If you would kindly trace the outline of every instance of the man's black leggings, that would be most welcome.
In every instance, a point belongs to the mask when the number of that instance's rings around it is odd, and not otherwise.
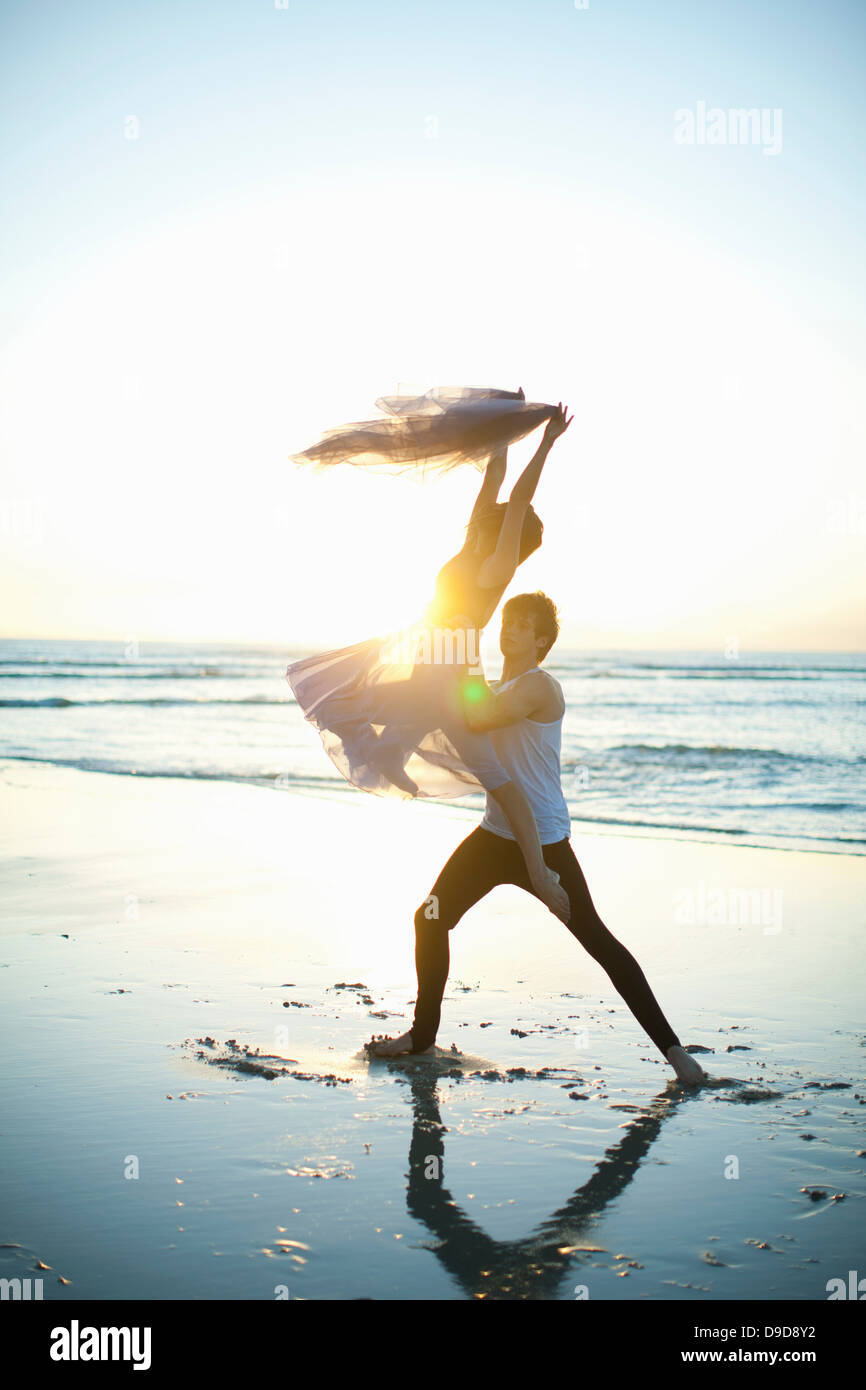
[[[428,898],[415,914],[416,952],[418,992],[412,1029],[413,1052],[423,1051],[435,1041],[440,1022],[441,1005],[450,965],[449,933],[469,908],[499,884],[512,883],[534,894],[519,844],[479,826],[461,842],[442,869]],[[571,912],[568,930],[604,969],[631,1011],[663,1055],[679,1041],[660,1008],[636,959],[609,931],[597,913],[568,837],[558,842],[541,846],[545,863],[559,874],[560,881],[570,900]]]

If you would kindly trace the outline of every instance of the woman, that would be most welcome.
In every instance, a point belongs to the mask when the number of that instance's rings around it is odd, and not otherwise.
[[[540,446],[513,488],[507,504],[496,502],[507,469],[505,448],[491,455],[469,522],[464,547],[439,570],[434,598],[421,622],[389,638],[375,637],[356,645],[307,658],[288,666],[287,678],[306,719],[317,727],[328,755],[351,784],[376,794],[449,799],[483,789],[491,794],[506,815],[522,851],[533,888],[551,912],[567,923],[570,907],[557,875],[545,865],[532,808],[497,758],[490,735],[469,730],[461,711],[460,684],[470,666],[478,671],[478,642],[519,564],[541,544],[542,524],[530,504],[550,448],[571,422],[560,402],[557,407],[527,407],[545,410],[548,423]],[[510,409],[513,402],[524,402],[520,393],[487,393],[471,402],[471,433],[466,429],[465,396],[459,401],[465,415],[455,432],[454,415],[439,421],[437,438],[449,463],[470,457],[481,439],[503,431],[503,412],[508,412],[507,429],[527,431]],[[352,447],[358,448],[358,426],[353,426]],[[399,433],[399,449],[406,450],[406,435]],[[429,460],[436,457],[428,432]],[[338,461],[352,461],[344,450]],[[402,426],[410,417],[401,412]]]

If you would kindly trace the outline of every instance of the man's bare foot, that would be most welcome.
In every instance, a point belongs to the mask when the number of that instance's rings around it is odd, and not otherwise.
[[[376,1035],[365,1045],[368,1054],[375,1056],[394,1056],[412,1052],[413,1046],[411,1030],[395,1038]],[[432,1045],[418,1055],[427,1055],[434,1050],[435,1044]]]
[[[678,1079],[688,1085],[697,1085],[709,1078],[695,1058],[688,1053],[680,1045],[673,1045],[666,1053],[667,1058],[676,1071]]]

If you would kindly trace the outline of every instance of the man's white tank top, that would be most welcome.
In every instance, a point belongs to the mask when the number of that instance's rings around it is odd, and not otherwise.
[[[521,787],[535,815],[541,844],[554,843],[570,836],[572,823],[561,786],[561,734],[563,715],[557,721],[541,722],[525,718],[513,724],[489,730],[497,756],[512,779]],[[488,792],[481,827],[507,838],[515,839],[508,820],[493,797]],[[497,687],[497,693],[515,683],[519,676]]]

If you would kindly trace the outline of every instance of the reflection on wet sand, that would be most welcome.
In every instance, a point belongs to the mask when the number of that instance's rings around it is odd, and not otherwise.
[[[410,1074],[411,1100],[414,1114],[409,1156],[407,1210],[438,1239],[431,1248],[448,1274],[468,1297],[492,1299],[557,1299],[562,1281],[574,1272],[583,1252],[593,1251],[588,1242],[596,1218],[628,1187],[661,1130],[664,1122],[689,1095],[675,1082],[637,1113],[617,1143],[607,1149],[591,1177],[577,1188],[569,1200],[521,1240],[497,1240],[482,1230],[453,1197],[445,1182],[445,1126],[441,1117],[438,1091],[442,1073],[417,1064]],[[541,1167],[537,1179],[544,1182]]]

